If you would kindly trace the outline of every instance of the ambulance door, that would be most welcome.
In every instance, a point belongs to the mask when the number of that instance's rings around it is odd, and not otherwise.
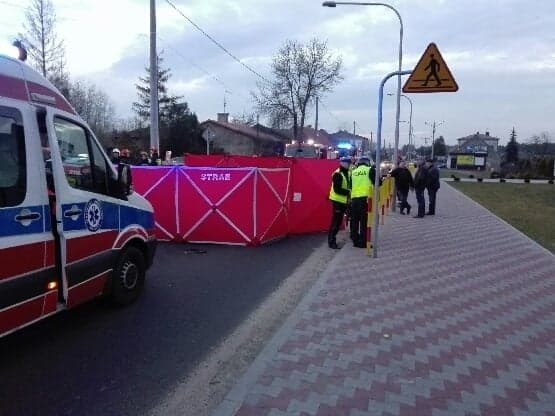
[[[33,109],[26,103],[19,103],[14,100],[4,100],[0,105],[0,310],[0,336],[33,322],[56,311],[58,297],[53,236],[41,145]]]
[[[56,194],[57,228],[60,240],[61,255],[64,277],[64,292],[69,309],[103,293],[106,284],[115,265],[118,252],[113,248],[119,232],[119,213],[121,200],[117,198],[117,176],[88,127],[80,121],[66,115],[61,115],[49,107],[48,126],[51,148],[56,150],[52,156]]]

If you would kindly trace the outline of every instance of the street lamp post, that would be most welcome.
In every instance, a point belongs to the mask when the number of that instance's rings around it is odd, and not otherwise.
[[[441,122],[436,123],[436,121],[432,121],[434,122],[425,122],[426,125],[428,125],[432,126],[432,138],[431,155],[431,159],[434,159],[434,149],[435,137],[436,127],[439,127],[442,123],[443,125],[444,121],[439,121]]]
[[[386,7],[393,11],[399,19],[400,27],[400,33],[398,57],[398,72],[402,71],[402,55],[403,33],[403,22],[400,13],[392,6],[386,3],[374,2],[346,2],[324,1],[321,6],[328,7],[335,7],[339,5],[374,6],[381,6]],[[398,164],[399,129],[400,109],[401,85],[401,75],[398,75],[397,80],[397,92],[396,115],[395,140],[394,159],[393,161],[395,168]]]

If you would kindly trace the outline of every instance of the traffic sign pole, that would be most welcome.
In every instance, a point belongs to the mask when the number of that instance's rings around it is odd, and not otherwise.
[[[406,71],[396,71],[389,74],[381,81],[379,89],[378,106],[378,116],[377,137],[376,146],[375,167],[374,194],[372,200],[373,206],[372,210],[374,214],[373,218],[372,247],[372,257],[377,259],[378,251],[378,233],[379,219],[380,215],[378,210],[379,186],[381,174],[380,170],[381,144],[382,121],[383,115],[382,107],[383,101],[383,94],[384,86],[388,79],[395,76],[399,76],[411,74],[411,69]]]

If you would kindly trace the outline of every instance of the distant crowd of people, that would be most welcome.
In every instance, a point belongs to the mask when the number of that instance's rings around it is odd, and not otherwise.
[[[140,166],[159,166],[163,164],[159,154],[156,149],[152,148],[148,151],[142,151],[139,153],[139,157],[133,160],[130,153],[129,149],[123,149],[113,148],[111,152],[111,160],[113,164],[124,164]]]
[[[328,235],[328,246],[333,249],[339,249],[336,237],[346,213],[350,220],[350,237],[355,247],[366,248],[367,244],[367,228],[368,198],[373,195],[375,183],[375,168],[368,157],[362,156],[354,165],[352,159],[348,157],[341,158],[339,168],[333,172],[329,196],[332,206],[332,217]],[[402,161],[388,175],[394,178],[401,215],[410,214],[411,206],[407,201],[409,191],[415,191],[418,207],[415,218],[422,218],[426,215],[435,215],[436,205],[436,196],[440,186],[440,178],[439,171],[432,159],[421,159],[414,167],[414,177],[406,162]],[[426,212],[425,190],[428,194],[428,211]],[[383,185],[381,179],[378,186]]]

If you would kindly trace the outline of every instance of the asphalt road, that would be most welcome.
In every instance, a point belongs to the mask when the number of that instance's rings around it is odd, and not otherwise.
[[[128,415],[145,414],[159,402],[175,384],[185,379],[189,371],[270,294],[309,256],[324,243],[325,236],[320,234],[289,238],[264,247],[253,248],[222,246],[196,246],[207,251],[203,254],[187,254],[185,245],[160,244],[153,268],[148,273],[145,293],[135,304],[123,309],[111,307],[100,301],[93,302],[68,313],[62,313],[0,340],[0,416],[37,415]]]

